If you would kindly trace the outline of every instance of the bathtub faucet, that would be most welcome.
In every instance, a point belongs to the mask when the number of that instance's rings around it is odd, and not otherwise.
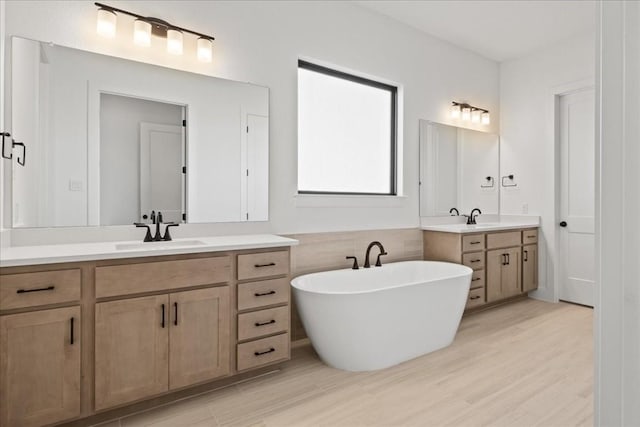
[[[377,246],[380,250],[380,252],[378,255],[375,266],[379,267],[380,266],[382,265],[380,260],[380,256],[387,255],[387,253],[381,243],[377,241],[372,241],[368,246],[366,252],[365,259],[364,268],[370,268],[370,262],[369,258],[370,256],[370,252],[373,246]]]

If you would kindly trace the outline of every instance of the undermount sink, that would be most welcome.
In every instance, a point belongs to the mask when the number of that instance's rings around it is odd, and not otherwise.
[[[130,243],[116,244],[115,246],[116,250],[158,250],[178,248],[186,247],[199,246],[206,244],[202,241],[196,240],[175,240],[173,241],[143,242],[139,243]]]

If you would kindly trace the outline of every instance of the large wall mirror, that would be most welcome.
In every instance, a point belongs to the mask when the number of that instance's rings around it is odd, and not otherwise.
[[[12,164],[12,222],[14,227],[37,227],[121,225],[150,220],[151,211],[162,211],[164,221],[197,223],[212,222],[268,221],[269,107],[269,88],[195,74],[16,37],[11,38],[10,103],[12,136],[26,145],[26,165]]]
[[[456,208],[461,214],[468,213],[474,208],[480,208],[483,214],[499,214],[499,158],[500,154],[499,137],[493,134],[420,120],[420,216],[449,216],[451,208]]]

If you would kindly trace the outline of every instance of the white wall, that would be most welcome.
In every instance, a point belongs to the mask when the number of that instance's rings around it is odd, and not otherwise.
[[[140,220],[140,122],[178,126],[182,125],[182,106],[102,93],[100,104],[100,162],[100,224],[129,224]],[[181,180],[178,169],[174,178]]]
[[[595,34],[587,34],[564,42],[523,58],[502,63],[500,67],[500,95],[501,115],[500,119],[501,157],[500,171],[502,175],[514,174],[517,187],[501,189],[501,214],[512,215],[527,213],[541,216],[542,238],[539,245],[539,267],[540,287],[534,296],[547,300],[555,300],[554,272],[556,225],[556,191],[555,170],[557,160],[554,133],[554,93],[572,83],[595,85]]]
[[[597,172],[598,179],[596,194],[597,275],[595,325],[595,411],[594,422],[596,426],[640,426],[640,272],[640,228],[637,223],[640,209],[640,192],[638,186],[640,182],[640,101],[640,2],[599,1],[598,14],[598,79],[597,104],[599,120],[596,125],[598,133]]]
[[[499,85],[497,63],[426,35],[386,17],[347,2],[118,2],[118,6],[145,15],[157,16],[198,31],[211,33],[215,36],[213,64],[198,64],[194,58],[194,38],[186,37],[185,55],[178,57],[168,56],[159,40],[151,49],[143,50],[131,44],[131,22],[125,18],[119,19],[119,37],[115,40],[101,39],[95,32],[96,9],[91,2],[8,2],[6,8],[7,34],[52,41],[59,44],[242,81],[248,81],[270,87],[270,222],[255,224],[220,224],[206,227],[209,231],[220,233],[269,232],[285,233],[356,229],[418,227],[418,118],[449,123],[448,111],[451,100],[463,100],[488,108],[498,117]],[[313,207],[296,197],[297,122],[296,118],[297,60],[299,56],[316,59],[402,84],[403,133],[404,146],[402,152],[403,166],[404,198],[388,202],[335,201],[343,206]],[[487,131],[498,133],[499,121],[493,120]],[[29,231],[13,234],[16,243],[20,243],[19,235],[34,235]]]

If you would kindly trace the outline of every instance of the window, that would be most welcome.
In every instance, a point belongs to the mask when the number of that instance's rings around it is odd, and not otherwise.
[[[396,195],[396,115],[397,87],[337,71],[300,60],[298,64],[298,193]]]

